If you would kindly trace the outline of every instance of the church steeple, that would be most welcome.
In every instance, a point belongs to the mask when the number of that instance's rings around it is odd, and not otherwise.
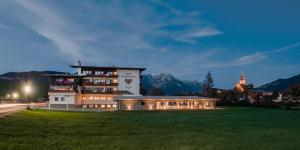
[[[246,83],[246,79],[243,72],[242,71],[240,78],[239,84],[241,85],[245,85]]]

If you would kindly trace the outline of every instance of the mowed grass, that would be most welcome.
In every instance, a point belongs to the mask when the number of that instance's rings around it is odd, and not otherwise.
[[[36,111],[25,111],[0,119],[0,149],[64,149],[68,150],[73,149],[128,149],[132,150],[159,149],[168,149],[172,150],[177,149],[226,149],[230,150],[251,149],[287,150],[292,149],[300,149],[300,111],[291,111],[279,109],[253,108],[240,108],[227,108],[219,110],[185,111],[160,111],[150,112],[144,111],[122,112],[104,112],[100,113],[92,112],[64,112],[44,111],[40,110]]]

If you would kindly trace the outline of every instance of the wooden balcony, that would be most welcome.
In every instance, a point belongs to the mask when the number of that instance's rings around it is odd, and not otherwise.
[[[73,90],[59,90],[49,89],[49,92],[52,93],[75,93],[75,91]]]
[[[97,75],[95,74],[87,74],[86,77],[97,77],[110,78],[118,78],[118,75],[114,75],[102,74]]]
[[[118,92],[116,91],[99,91],[95,90],[97,91],[86,90],[82,90],[81,93],[84,94],[118,94]]]
[[[83,82],[83,86],[118,86],[118,83],[109,83],[109,84],[101,82],[96,83],[92,82]]]

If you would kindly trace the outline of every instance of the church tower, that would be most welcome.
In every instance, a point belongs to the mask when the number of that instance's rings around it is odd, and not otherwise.
[[[241,85],[245,85],[246,83],[246,79],[243,72],[242,71],[240,78],[239,84]]]

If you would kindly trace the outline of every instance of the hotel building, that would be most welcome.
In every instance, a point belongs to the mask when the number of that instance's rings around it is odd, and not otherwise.
[[[83,67],[79,61],[78,65],[71,65],[70,67],[77,69],[77,73],[73,74],[50,74],[44,75],[49,78],[50,87],[49,88],[49,108],[66,108],[79,107],[89,109],[98,109],[121,110],[156,110],[179,109],[214,109],[216,104],[216,99],[193,96],[144,96],[140,95],[140,85],[141,73],[146,69],[144,68],[116,67],[106,67],[84,66]]]

